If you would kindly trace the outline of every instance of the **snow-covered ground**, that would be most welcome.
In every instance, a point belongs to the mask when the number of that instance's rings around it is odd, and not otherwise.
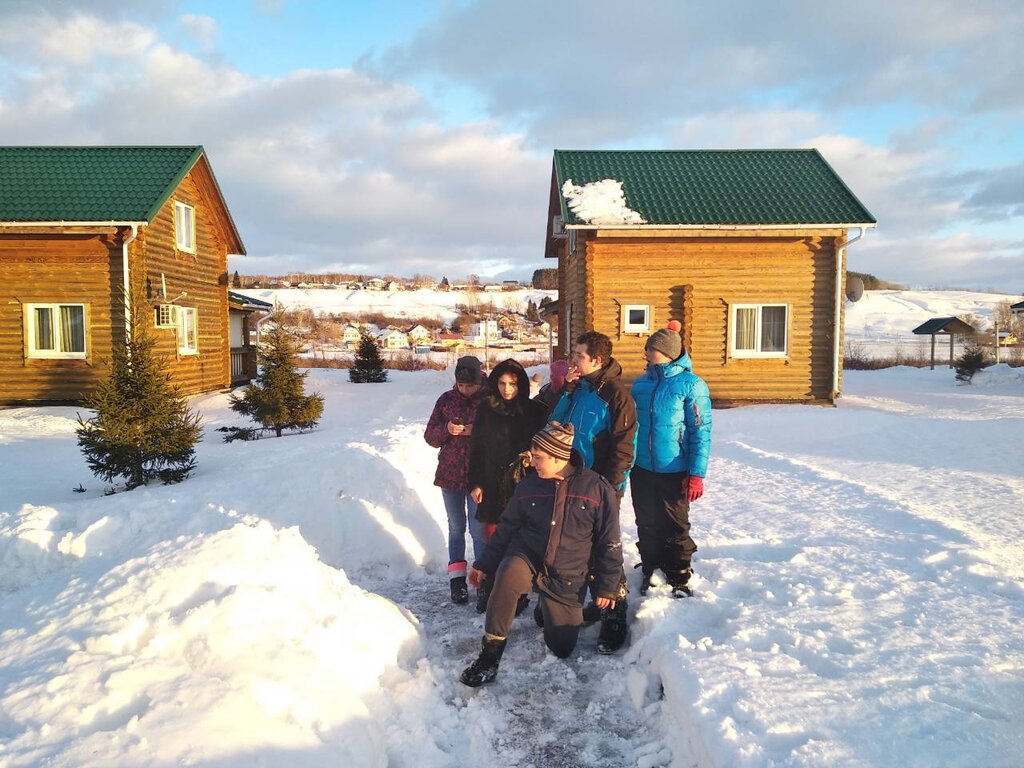
[[[706,496],[694,505],[696,596],[675,602],[660,590],[630,601],[631,644],[615,657],[595,655],[596,627],[585,630],[575,657],[562,662],[547,654],[529,612],[518,620],[497,683],[474,694],[457,683],[457,673],[476,655],[482,617],[447,600],[444,511],[432,482],[435,454],[421,438],[430,407],[452,378],[450,372],[393,372],[387,385],[351,385],[345,371],[313,370],[308,381],[328,398],[322,425],[310,434],[224,445],[213,428],[236,421],[223,394],[193,400],[207,421],[196,474],[183,483],[103,496],[103,484],[90,476],[73,438],[75,408],[0,409],[0,766],[484,766],[1020,766],[1024,747],[1024,556],[1020,518],[1024,495],[1020,442],[1024,420],[1024,372],[1000,366],[959,388],[948,369],[847,372],[840,407],[766,406],[717,411]],[[633,515],[627,498],[622,514],[630,564],[635,563]]]

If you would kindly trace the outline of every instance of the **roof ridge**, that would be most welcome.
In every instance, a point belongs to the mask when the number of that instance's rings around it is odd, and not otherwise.
[[[203,145],[199,144],[144,145],[143,145],[129,145],[0,145],[0,150],[41,149],[51,150],[60,149],[102,149],[106,150],[125,149],[189,149],[193,150]]]
[[[732,148],[684,149],[558,149],[553,150],[557,153],[575,152],[579,153],[630,154],[681,153],[771,153],[798,152],[803,153],[818,152],[815,147],[809,148]]]

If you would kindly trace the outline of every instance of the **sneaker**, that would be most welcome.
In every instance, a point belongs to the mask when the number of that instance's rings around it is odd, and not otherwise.
[[[624,645],[628,635],[627,612],[627,605],[625,600],[617,602],[615,608],[602,610],[602,620],[597,649],[598,653],[605,655],[613,654]]]
[[[450,579],[451,599],[453,603],[461,605],[467,604],[469,600],[469,593],[465,577],[460,576]]]
[[[498,671],[499,664],[505,648],[506,640],[490,640],[485,636],[483,640],[481,652],[477,659],[460,674],[460,681],[466,686],[476,688],[494,681]]]

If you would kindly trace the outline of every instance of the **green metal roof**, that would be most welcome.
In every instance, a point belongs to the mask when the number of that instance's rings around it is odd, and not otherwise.
[[[919,335],[927,335],[939,333],[946,333],[959,335],[964,334],[970,334],[975,332],[974,328],[965,322],[956,317],[937,317],[929,320],[914,329],[911,333]]]
[[[589,225],[572,211],[561,189],[567,180],[578,186],[611,178],[622,183],[626,205],[645,220],[647,226],[668,225],[743,225],[872,224],[876,221],[816,149],[789,150],[720,150],[604,151],[554,150],[554,168],[564,225]]]
[[[151,221],[165,201],[203,153],[202,146],[105,147],[41,146],[37,147],[0,147],[0,222],[32,222],[53,221],[96,222],[100,221],[135,222]]]

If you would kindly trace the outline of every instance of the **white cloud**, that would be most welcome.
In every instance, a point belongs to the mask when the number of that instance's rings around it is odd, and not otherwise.
[[[179,23],[194,40],[204,49],[211,47],[215,42],[219,32],[217,21],[212,17],[206,15],[192,14],[187,14],[179,17]]]
[[[853,15],[813,0],[790,0],[781,4],[693,3],[653,0],[625,13],[620,2],[569,0],[556,11],[538,0],[453,4],[406,49],[383,57],[376,65],[389,74],[350,68],[297,70],[277,77],[259,77],[237,70],[216,53],[217,41],[230,32],[212,16],[174,16],[170,1],[80,0],[71,14],[59,2],[0,4],[0,132],[8,143],[204,143],[252,257],[233,266],[251,272],[369,264],[394,273],[498,274],[517,267],[521,277],[542,265],[543,237],[552,149],[612,146],[725,147],[817,146],[879,221],[879,229],[850,251],[875,261],[886,278],[913,282],[923,262],[958,271],[934,279],[966,283],[965,274],[992,275],[1021,263],[1021,244],[978,235],[969,222],[1021,220],[1019,145],[1009,141],[1004,167],[948,169],[957,156],[948,148],[951,131],[973,136],[978,111],[997,110],[1002,120],[988,135],[1012,137],[1019,126],[1021,60],[1016,43],[1024,11],[1010,0],[981,0],[973,5],[869,1]],[[443,126],[427,96],[401,77],[422,81],[432,73],[481,96],[492,118]],[[880,112],[891,101],[903,105],[910,116],[870,139],[855,135],[849,116],[863,108]],[[163,38],[143,20],[158,18],[186,29],[194,55]]]

